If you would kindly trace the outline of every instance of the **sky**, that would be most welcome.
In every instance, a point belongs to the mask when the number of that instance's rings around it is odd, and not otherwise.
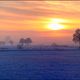
[[[45,43],[50,44],[54,42],[58,44],[72,44],[72,36],[75,30],[75,29],[80,28],[80,1],[48,1],[44,0],[46,1],[0,1],[0,34],[1,32],[0,36],[2,40],[5,36],[14,36],[11,38],[16,38],[16,40],[21,37],[29,37],[33,38],[33,42],[38,44],[42,44]],[[55,29],[57,26],[58,25],[58,27],[63,26],[63,28],[58,30],[55,30]],[[58,24],[57,25],[54,26],[54,24]]]

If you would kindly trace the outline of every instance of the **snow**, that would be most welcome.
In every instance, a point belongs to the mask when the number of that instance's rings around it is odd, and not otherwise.
[[[20,50],[16,51],[0,51],[0,80],[80,80],[80,50],[78,49],[74,49],[70,48],[72,49],[61,50],[47,51],[18,51]]]

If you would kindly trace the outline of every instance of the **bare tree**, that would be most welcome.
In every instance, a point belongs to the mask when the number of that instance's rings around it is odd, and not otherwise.
[[[24,38],[21,38],[19,42],[19,46],[24,47]]]
[[[30,47],[28,46],[32,43],[32,39],[30,38],[25,38],[27,39],[22,38],[19,40],[19,44],[16,46],[20,49],[22,49],[26,47],[26,46]]]
[[[14,42],[11,40],[9,42],[13,47]]]
[[[26,46],[28,46],[32,43],[32,39],[30,38],[26,38],[25,41]]]
[[[5,38],[5,42],[8,46],[9,45],[13,46],[14,42],[11,38],[12,37],[8,36]]]
[[[79,44],[79,48],[80,48],[80,29],[77,29],[73,35],[73,42],[74,42]]]
[[[53,47],[59,46],[54,42],[50,45]]]

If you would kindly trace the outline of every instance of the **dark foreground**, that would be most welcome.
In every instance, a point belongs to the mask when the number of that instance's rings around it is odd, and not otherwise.
[[[4,51],[1,51],[0,54],[0,80],[80,80],[80,51],[75,51],[76,50],[72,51],[6,51],[8,52]]]

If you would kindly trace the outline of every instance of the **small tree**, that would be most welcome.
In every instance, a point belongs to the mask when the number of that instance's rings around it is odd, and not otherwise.
[[[73,42],[74,42],[79,44],[79,48],[80,48],[80,29],[77,29],[73,35]]]
[[[52,47],[56,47],[57,45],[57,44],[53,42],[51,45]]]
[[[26,38],[25,40],[25,44],[28,46],[32,43],[32,39],[30,38]]]
[[[19,42],[19,45],[23,47],[24,47],[24,40],[25,42],[24,38],[21,38]]]
[[[9,42],[13,47],[14,42],[11,40]]]

